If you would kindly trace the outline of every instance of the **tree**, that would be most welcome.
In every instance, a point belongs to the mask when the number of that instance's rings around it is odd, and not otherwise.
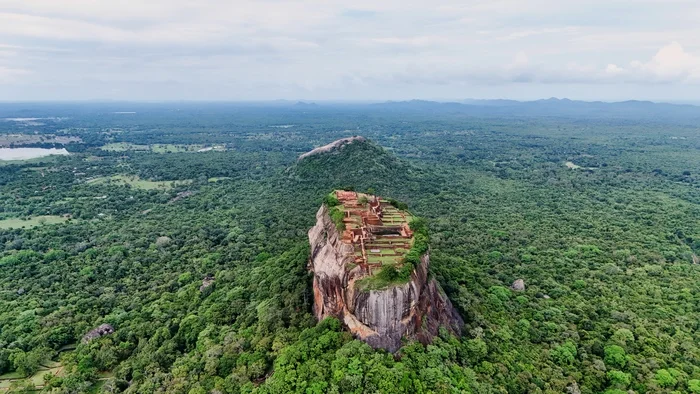
[[[38,370],[40,363],[43,358],[42,349],[36,349],[30,352],[18,351],[10,354],[10,358],[16,371],[23,376],[27,377],[33,375]]]
[[[625,350],[621,347],[617,345],[610,345],[605,347],[604,352],[605,352],[604,361],[608,366],[613,367],[624,368],[627,362],[626,357]]]
[[[675,387],[678,382],[676,377],[678,371],[674,371],[671,367],[671,369],[661,369],[656,372],[655,377],[656,382],[661,386],[668,388]]]
[[[631,382],[631,376],[630,374],[615,370],[607,371],[607,377],[610,384],[611,388],[624,389],[628,387]]]
[[[693,379],[688,381],[688,390],[693,394],[700,394],[700,379]]]
[[[572,341],[568,341],[564,344],[556,347],[550,351],[550,357],[559,365],[563,366],[572,364],[575,360],[577,353],[576,345]]]

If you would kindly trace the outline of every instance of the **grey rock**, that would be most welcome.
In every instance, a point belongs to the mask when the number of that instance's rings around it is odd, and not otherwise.
[[[114,328],[109,324],[105,323],[90,331],[82,338],[82,343],[87,343],[93,340],[101,337],[106,335],[110,335],[114,333]]]
[[[354,137],[343,138],[335,141],[326,145],[316,148],[309,152],[300,155],[298,159],[301,160],[308,157],[324,153],[335,151],[341,149],[342,147],[355,141],[365,141],[365,138],[360,136],[352,136]]]
[[[200,291],[201,292],[202,292],[209,287],[214,284],[215,280],[215,278],[209,275],[208,275],[202,280],[202,284],[199,289]]]
[[[525,283],[523,279],[518,279],[514,281],[511,287],[512,290],[517,291],[524,291],[525,289]]]

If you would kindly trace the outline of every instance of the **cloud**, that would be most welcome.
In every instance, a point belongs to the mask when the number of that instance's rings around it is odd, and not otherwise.
[[[32,73],[28,70],[11,68],[0,66],[0,84],[8,84],[18,82],[17,79]]]
[[[508,62],[494,66],[485,66],[476,64],[450,65],[438,67],[434,64],[410,67],[400,72],[384,74],[380,76],[365,76],[361,78],[373,83],[434,84],[442,85],[453,84],[476,84],[495,85],[516,83],[521,84],[586,84],[590,85],[631,83],[640,84],[681,83],[700,83],[700,56],[686,52],[679,43],[674,42],[662,47],[648,62],[632,61],[628,67],[623,67],[610,63],[604,67],[574,62],[561,65],[533,61],[525,52],[520,51]]]
[[[660,49],[652,59],[645,63],[637,61],[631,63],[628,69],[629,73],[642,78],[649,77],[658,82],[700,82],[700,55],[692,54],[686,51],[680,43],[673,42],[668,45]]]
[[[172,89],[180,89],[177,98],[191,98],[190,92],[245,100],[238,92],[254,92],[257,96],[295,98],[293,92],[313,94],[330,88],[344,95],[345,87],[359,87],[367,98],[399,87],[436,87],[448,97],[462,94],[465,86],[516,86],[520,89],[549,89],[556,84],[593,85],[633,84],[656,89],[661,85],[690,86],[698,82],[698,44],[689,38],[700,37],[700,28],[696,27],[697,0],[637,0],[632,8],[627,0],[528,0],[445,0],[437,3],[426,0],[279,0],[119,0],[1,0],[0,5],[0,62],[5,80],[22,81],[24,90],[0,90],[0,100],[18,97],[40,97],[50,91],[60,98],[98,98],[107,92],[119,92],[110,98],[141,98],[145,91],[150,99],[173,98]],[[597,16],[603,8],[606,16]]]

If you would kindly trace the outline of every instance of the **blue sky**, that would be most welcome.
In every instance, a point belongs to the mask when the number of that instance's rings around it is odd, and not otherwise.
[[[349,100],[501,98],[534,99],[554,96],[590,100],[615,100],[636,99],[700,101],[700,3],[696,0],[483,0],[471,1],[357,0],[351,1],[317,0],[282,1],[278,0],[1,0],[0,5],[0,100],[254,100],[285,99],[318,100],[341,99]]]

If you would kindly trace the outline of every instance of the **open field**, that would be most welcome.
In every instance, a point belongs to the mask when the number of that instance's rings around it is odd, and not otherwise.
[[[121,142],[117,143],[112,143],[102,146],[101,149],[107,151],[119,152],[132,151],[149,151],[150,149],[149,145],[139,145],[130,143]]]
[[[209,182],[213,183],[222,181],[227,180],[232,178],[228,177],[211,177],[213,178],[209,178],[208,181]]]
[[[21,228],[29,228],[41,225],[46,225],[62,223],[68,220],[68,217],[58,216],[52,216],[48,215],[46,216],[39,216],[33,217],[27,220],[19,218],[11,218],[0,220],[0,229]]]
[[[27,382],[31,382],[37,389],[41,389],[44,384],[44,376],[48,375],[63,376],[63,367],[60,363],[52,361],[42,365],[36,373],[30,377],[24,378],[16,373],[7,374],[0,376],[0,392],[9,392],[9,391],[13,384],[17,384],[22,385]]]
[[[189,184],[192,180],[166,181],[153,181],[141,179],[137,176],[117,175],[109,177],[104,177],[94,178],[86,182],[91,185],[110,183],[108,184],[123,185],[128,185],[135,188],[145,190],[155,190],[159,189],[163,190],[167,190],[179,185]]]

